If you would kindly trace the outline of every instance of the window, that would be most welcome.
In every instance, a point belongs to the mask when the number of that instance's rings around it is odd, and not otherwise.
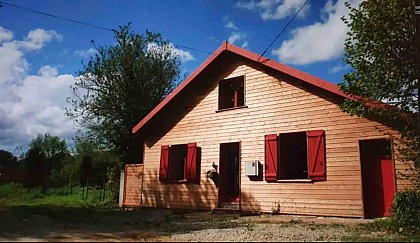
[[[190,144],[171,145],[173,146],[166,145],[161,147],[160,169],[159,174],[159,180],[162,182],[182,182],[199,183],[199,179],[201,152],[201,148],[197,147],[197,143],[188,143]]]
[[[280,158],[278,166],[279,170],[278,173],[279,179],[307,179],[308,177],[307,169],[308,171],[307,156],[306,132],[299,132],[295,133],[279,134]]]
[[[187,152],[187,144],[182,144],[184,145],[174,145],[170,147],[169,156],[169,180],[172,181],[177,181],[185,180],[186,178],[186,174]]]
[[[231,79],[226,79],[219,81],[219,110],[224,109],[240,107],[245,105],[244,94],[244,76],[239,76],[241,77],[229,78]]]
[[[265,179],[269,182],[273,182],[284,179],[310,179],[313,181],[319,181],[326,180],[325,139],[325,132],[322,130],[313,131],[279,134],[265,135]]]

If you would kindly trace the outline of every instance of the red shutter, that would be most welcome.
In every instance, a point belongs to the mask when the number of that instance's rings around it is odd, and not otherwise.
[[[269,182],[273,182],[277,181],[277,177],[278,157],[277,135],[273,134],[271,135],[266,135],[265,138],[265,180]]]
[[[168,181],[169,175],[168,164],[169,166],[169,146],[167,145],[161,147],[161,151],[160,166],[159,180],[162,182]]]
[[[197,183],[199,182],[199,174],[197,168],[198,168],[197,164],[198,160],[197,159],[198,155],[197,150],[197,143],[190,143],[188,144],[187,161],[186,167],[187,169],[186,178],[188,182]]]
[[[322,130],[317,130],[313,131],[307,131],[308,157],[308,177],[314,181],[321,181],[326,180],[326,165],[325,142],[325,132]]]

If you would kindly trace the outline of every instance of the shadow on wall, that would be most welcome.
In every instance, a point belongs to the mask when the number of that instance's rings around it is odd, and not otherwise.
[[[259,201],[254,197],[253,197],[251,193],[241,192],[241,211],[248,212],[256,213],[257,212],[261,212],[261,206]]]
[[[147,139],[145,140],[146,146],[150,148],[175,126],[180,121],[195,107],[214,90],[217,88],[219,80],[223,79],[235,70],[239,66],[243,64],[243,61],[239,61],[228,55],[223,55],[199,74],[194,82],[192,82],[187,86],[169,103],[142,129],[142,131]],[[229,62],[229,66],[225,64]]]
[[[217,204],[217,188],[211,179],[207,178],[204,174],[200,174],[200,184],[184,183],[177,182],[171,183],[163,183],[159,181],[159,170],[152,170],[150,171],[145,171],[143,183],[142,198],[142,206],[145,207],[171,208],[178,209],[199,209],[208,210],[214,208]]]
[[[158,170],[153,170],[144,175],[142,198],[142,207],[172,208],[173,209],[188,209],[211,210],[218,206],[218,190],[217,186],[211,178],[207,178],[205,174],[201,174],[201,179],[200,184],[174,183],[163,183],[159,181]],[[249,212],[261,212],[261,207],[260,202],[249,193],[242,192],[241,197],[242,211]]]

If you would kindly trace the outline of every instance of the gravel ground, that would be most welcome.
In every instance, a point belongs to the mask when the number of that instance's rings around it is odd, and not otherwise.
[[[171,236],[171,239],[175,241],[191,242],[204,241],[227,242],[244,242],[242,241],[259,242],[263,241],[266,242],[289,242],[300,241],[304,242],[325,241],[339,241],[344,237],[349,237],[350,233],[346,231],[343,226],[317,226],[294,224],[265,224],[249,224],[242,227],[215,229],[207,229],[185,233],[178,233]]]

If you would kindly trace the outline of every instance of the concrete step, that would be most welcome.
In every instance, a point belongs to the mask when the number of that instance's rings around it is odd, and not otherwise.
[[[239,214],[239,207],[236,209],[229,208],[225,208],[217,207],[219,208],[215,208],[211,211],[213,211],[213,213],[218,214]]]
[[[235,210],[239,210],[239,202],[221,202],[223,203],[219,203],[219,207],[218,208],[230,209]]]

